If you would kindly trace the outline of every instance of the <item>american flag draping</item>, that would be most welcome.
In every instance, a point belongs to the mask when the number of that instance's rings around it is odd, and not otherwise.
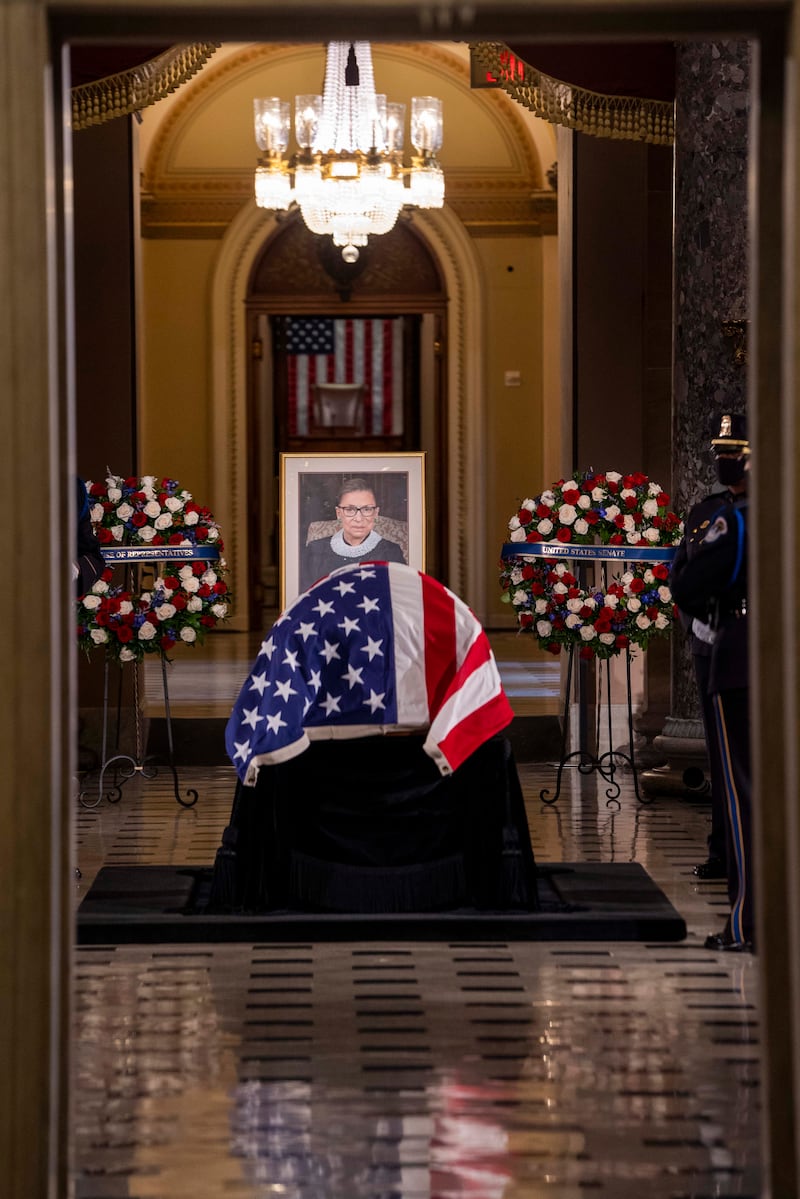
[[[285,318],[285,345],[287,353],[289,434],[296,436],[308,435],[312,384],[318,382],[365,383],[365,433],[375,435],[397,435],[403,432],[403,317],[342,319],[320,316]]]
[[[513,716],[486,633],[468,607],[439,582],[409,566],[392,563],[348,564],[325,577],[290,605],[266,637],[250,673],[242,687],[226,728],[226,749],[244,784],[255,785],[259,767],[288,760],[304,751],[312,738],[356,737],[391,730],[428,730],[424,748],[443,776],[452,772],[480,745],[509,724]]]

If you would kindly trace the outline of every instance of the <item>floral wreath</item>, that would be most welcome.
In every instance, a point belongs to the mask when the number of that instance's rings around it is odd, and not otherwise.
[[[179,547],[213,546],[220,556],[213,560],[182,561],[176,557],[159,563],[159,573],[145,580],[138,592],[122,585],[112,586],[113,570],[107,566],[88,592],[77,600],[77,630],[79,645],[89,654],[98,647],[120,662],[139,660],[147,653],[167,653],[178,641],[191,645],[203,642],[206,632],[228,617],[231,594],[225,581],[226,565],[222,552],[224,547],[217,523],[209,509],[198,504],[176,480],[151,476],[124,478],[109,474],[103,482],[86,482],[89,513],[100,546]]]
[[[683,535],[683,521],[669,508],[670,498],[659,485],[640,473],[624,475],[612,471],[600,473],[590,470],[566,481],[560,480],[534,499],[525,499],[508,523],[511,544],[519,544],[520,556],[511,553],[501,561],[500,578],[504,601],[515,606],[520,630],[534,634],[542,648],[558,655],[562,647],[579,648],[581,658],[608,658],[635,646],[645,649],[652,638],[669,632],[676,613],[668,584],[669,567],[664,561],[649,565],[633,560],[626,571],[599,588],[581,586],[568,564],[568,546],[595,544],[653,549],[677,545]],[[564,560],[524,558],[525,545],[544,542],[564,544]]]

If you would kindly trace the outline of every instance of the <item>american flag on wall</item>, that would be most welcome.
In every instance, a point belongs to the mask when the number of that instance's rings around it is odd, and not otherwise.
[[[314,316],[285,318],[285,344],[288,357],[288,406],[290,435],[303,436],[308,434],[312,384],[320,382],[367,384],[364,405],[366,433],[374,435],[397,435],[403,432],[403,317],[344,319]]]
[[[271,629],[240,692],[226,728],[226,749],[244,784],[254,786],[259,767],[292,759],[308,747],[309,739],[362,736],[390,729],[427,729],[424,748],[443,776],[452,772],[484,742],[509,724],[513,716],[486,633],[467,605],[435,579],[403,564],[364,563],[345,566],[332,572],[294,602]]]

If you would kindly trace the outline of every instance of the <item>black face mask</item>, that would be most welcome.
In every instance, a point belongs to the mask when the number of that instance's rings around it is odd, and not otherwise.
[[[734,486],[740,483],[743,479],[745,475],[745,459],[741,457],[735,458],[718,458],[716,461],[716,469],[717,477],[720,483],[725,486]]]

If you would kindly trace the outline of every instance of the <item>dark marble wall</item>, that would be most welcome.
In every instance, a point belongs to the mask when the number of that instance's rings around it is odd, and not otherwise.
[[[686,43],[677,48],[675,183],[673,450],[673,497],[676,508],[685,511],[693,501],[715,488],[715,473],[709,446],[724,411],[746,411],[746,370],[734,360],[734,342],[722,332],[725,320],[747,318],[747,195],[750,46],[748,42]],[[697,697],[685,638],[673,638],[673,715],[689,718],[698,716]]]

